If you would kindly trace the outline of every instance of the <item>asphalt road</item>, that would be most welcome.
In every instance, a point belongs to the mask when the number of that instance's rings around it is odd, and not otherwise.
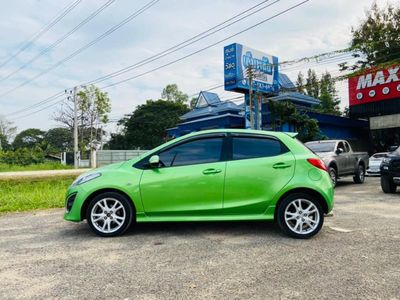
[[[285,237],[273,224],[264,222],[159,224],[147,224],[138,226],[122,237],[110,239],[98,238],[91,233],[85,223],[74,224],[62,221],[62,210],[50,210],[32,213],[12,214],[0,216],[0,299],[27,298],[41,299],[45,298],[92,299],[112,298],[137,299],[177,299],[216,298],[220,299],[315,298],[377,298],[386,299],[400,298],[400,193],[390,195],[382,194],[377,178],[368,178],[364,185],[353,185],[350,180],[340,183],[336,190],[336,204],[333,217],[326,218],[325,225],[319,235],[310,240],[297,240]]]

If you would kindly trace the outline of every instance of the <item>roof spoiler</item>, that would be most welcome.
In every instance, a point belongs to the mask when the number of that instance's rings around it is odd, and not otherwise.
[[[293,138],[295,138],[298,134],[298,132],[286,132],[284,133]]]

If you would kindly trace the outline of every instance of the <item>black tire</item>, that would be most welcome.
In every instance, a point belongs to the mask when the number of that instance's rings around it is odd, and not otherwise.
[[[386,193],[395,193],[397,189],[397,187],[394,183],[391,177],[383,175],[382,177],[381,175],[381,187],[383,192]]]
[[[329,167],[328,172],[332,182],[332,184],[334,188],[336,187],[338,178],[337,171],[335,168],[331,167]]]
[[[86,211],[86,219],[89,226],[97,235],[104,237],[112,237],[116,236],[121,235],[129,228],[134,220],[135,214],[135,210],[132,201],[121,194],[114,192],[105,192],[94,197],[90,202]],[[102,205],[104,208],[104,202],[100,201],[106,201],[106,203],[120,203],[123,207],[115,211],[114,211],[112,207],[107,206],[106,210],[108,214],[103,217],[97,217],[100,219],[94,220],[97,222],[93,222],[92,218],[92,214],[98,215],[102,213],[101,209]],[[111,228],[112,231],[108,232],[103,232],[100,227],[106,223],[107,222],[116,226],[114,229]],[[121,218],[124,217],[121,223],[117,223],[117,218]],[[106,227],[105,231],[108,229]],[[119,205],[116,207],[120,207]]]
[[[307,239],[312,237],[318,233],[323,226],[324,218],[324,214],[321,206],[317,200],[312,196],[307,194],[301,193],[295,193],[289,195],[283,199],[277,207],[276,218],[277,223],[282,231],[287,235],[294,238],[303,239]],[[287,224],[291,222],[285,219],[285,212],[290,214],[289,209],[293,206],[293,202],[300,200],[299,199],[311,202],[315,206],[318,217],[318,221],[312,231],[307,232],[303,233],[299,233],[295,231]],[[292,221],[297,222],[297,219]],[[317,218],[314,218],[315,221]],[[286,211],[288,208],[288,212]]]
[[[364,165],[360,164],[359,166],[358,164],[357,170],[354,176],[353,177],[353,181],[358,184],[360,184],[364,183],[365,177],[365,169]]]

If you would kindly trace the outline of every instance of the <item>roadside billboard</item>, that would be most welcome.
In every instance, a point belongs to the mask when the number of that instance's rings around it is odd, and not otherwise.
[[[268,94],[277,94],[279,90],[279,81],[278,58],[274,56],[255,50],[237,43],[235,43],[224,47],[224,80],[225,90],[233,91],[237,92],[248,93],[249,87],[249,79],[246,71],[250,65],[251,66],[254,74],[253,81],[253,91],[254,93],[258,92]]]
[[[371,69],[360,75],[349,78],[349,105],[352,106],[392,99],[400,99],[400,64],[392,66],[383,69]]]

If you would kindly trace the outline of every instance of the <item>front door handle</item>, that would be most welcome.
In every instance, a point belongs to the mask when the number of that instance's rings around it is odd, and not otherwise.
[[[210,174],[216,174],[222,172],[222,170],[220,169],[209,168],[211,169],[207,169],[203,171],[203,174],[207,175]]]
[[[282,162],[281,162],[274,164],[272,167],[275,169],[283,169],[291,167],[291,164],[287,164]]]

